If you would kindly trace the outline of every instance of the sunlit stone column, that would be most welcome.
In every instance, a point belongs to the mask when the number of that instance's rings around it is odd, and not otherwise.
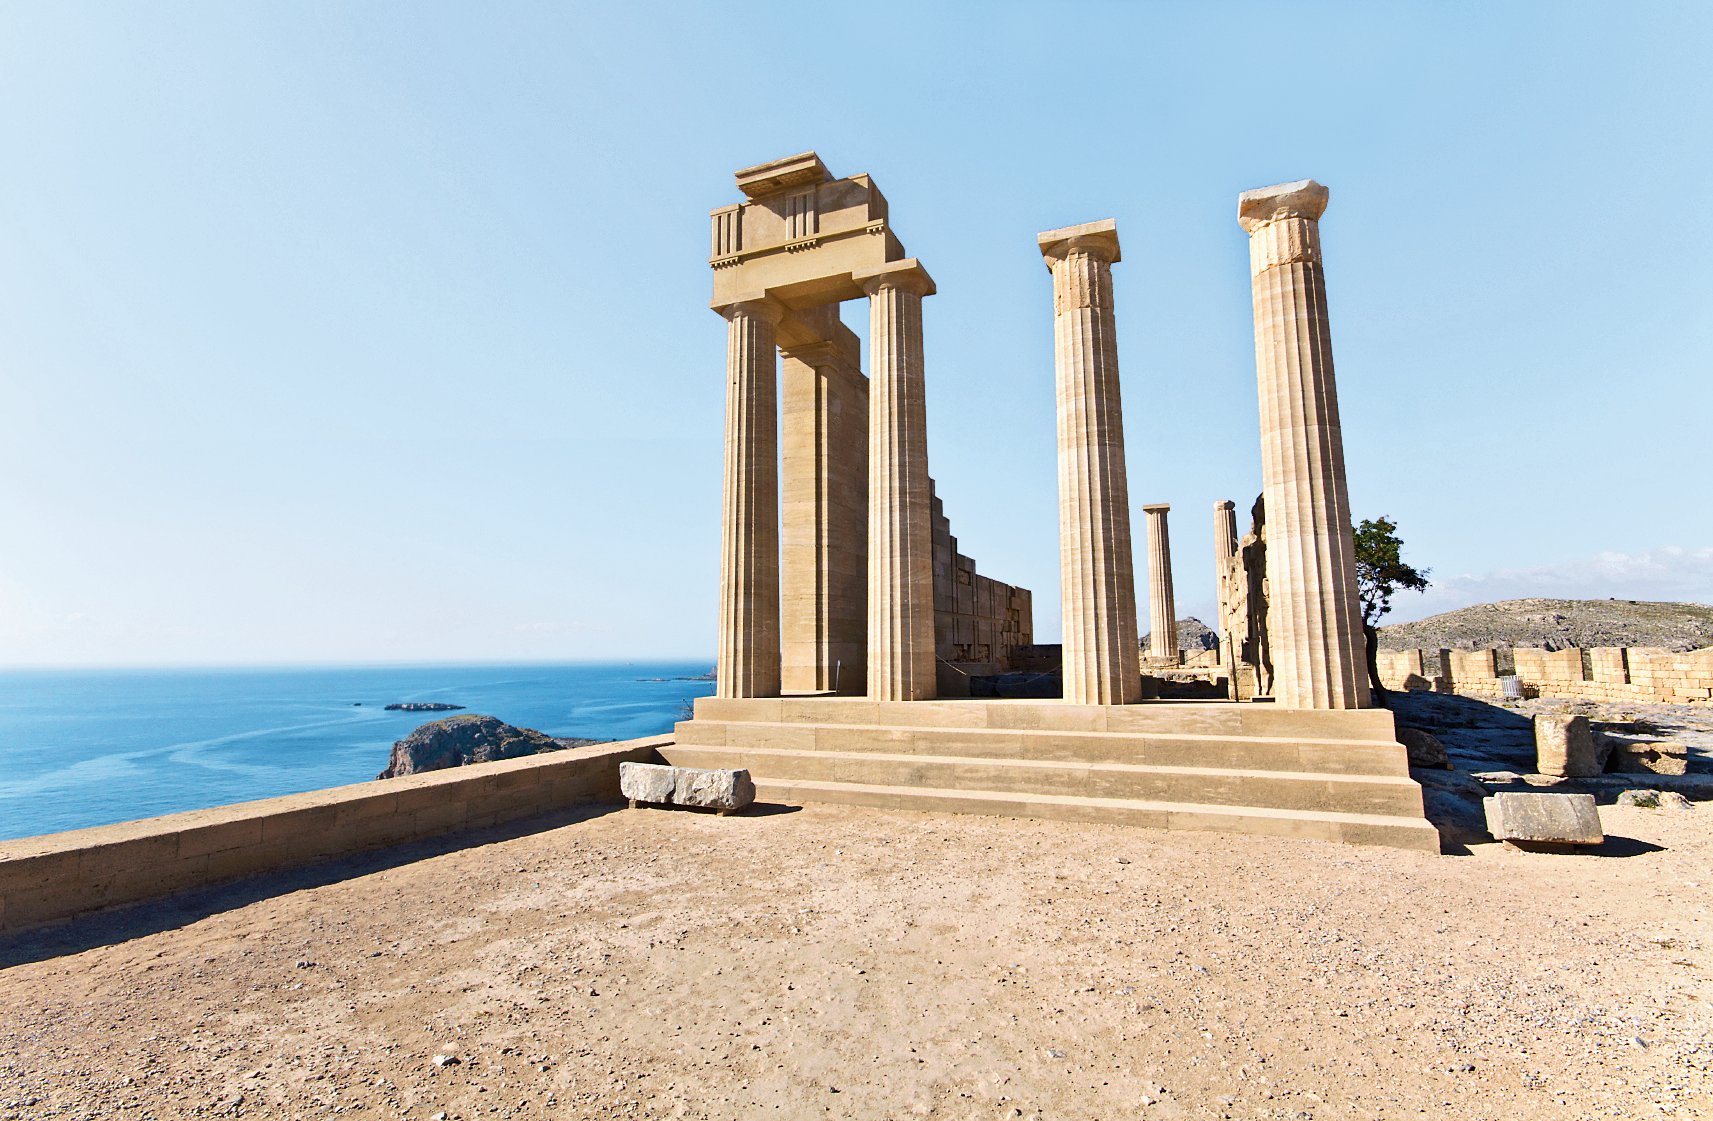
[[[1061,553],[1061,589],[1063,632],[1063,695],[1066,702],[1082,704],[1130,704],[1141,696],[1134,572],[1110,266],[1121,258],[1115,222],[1105,220],[1039,234],[1038,243],[1053,278]]]
[[[913,258],[854,277],[870,299],[869,490],[867,692],[872,699],[891,701],[930,699],[936,695],[936,676],[929,477],[926,444],[925,391],[921,302],[936,289],[927,271]]]
[[[1234,596],[1232,566],[1238,550],[1238,542],[1234,501],[1222,500],[1214,504],[1214,520],[1215,577],[1221,662],[1228,670],[1232,670],[1236,662],[1231,615]]]
[[[781,336],[781,616],[782,688],[785,693],[864,693],[867,583],[866,547],[868,386],[860,371],[858,338],[838,321],[836,304],[794,313],[801,335],[812,329],[821,341],[790,341]]]
[[[716,673],[716,696],[732,698],[778,696],[781,683],[776,329],[784,309],[770,298],[738,302],[718,309],[728,321],[728,371],[722,527],[719,640]]]
[[[1176,660],[1179,653],[1167,517],[1170,508],[1168,504],[1153,504],[1142,507],[1147,518],[1148,559],[1150,586],[1150,627],[1149,658]]]
[[[1240,194],[1239,222],[1249,235],[1261,424],[1263,485],[1266,508],[1270,639],[1277,703],[1288,707],[1340,709],[1365,707],[1369,702],[1356,583],[1353,540],[1317,223],[1329,199],[1326,187],[1306,179]]]

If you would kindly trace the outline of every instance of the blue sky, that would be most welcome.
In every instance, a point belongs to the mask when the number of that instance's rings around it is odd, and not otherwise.
[[[1525,593],[1713,601],[1708,449],[1713,403],[1713,219],[1703,195],[1713,176],[1713,8],[1702,4],[994,5],[571,5],[15,3],[0,9],[0,524],[0,664],[78,664],[712,657],[715,618],[724,329],[708,304],[707,211],[736,199],[732,169],[813,147],[837,174],[871,173],[889,198],[894,225],[940,286],[925,306],[931,465],[962,545],[990,576],[1035,588],[1040,636],[1058,634],[1050,286],[1033,240],[1039,230],[1113,216],[1125,246],[1115,280],[1133,505],[1170,501],[1179,613],[1212,613],[1212,503],[1253,500],[1260,473],[1245,239],[1234,218],[1240,190],[1308,176],[1332,188],[1322,231],[1353,505],[1358,516],[1391,515],[1437,589],[1398,600],[1395,618]]]

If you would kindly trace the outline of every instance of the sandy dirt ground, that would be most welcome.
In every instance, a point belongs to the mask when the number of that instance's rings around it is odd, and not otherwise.
[[[1713,1117],[1713,807],[1683,811],[1601,807],[1609,843],[1583,855],[1524,853],[1489,844],[1455,857],[1262,838],[824,807],[723,818],[689,811],[599,809],[527,835],[485,835],[458,851],[404,850],[84,922],[0,948],[0,1118],[356,1117],[1323,1118]]]

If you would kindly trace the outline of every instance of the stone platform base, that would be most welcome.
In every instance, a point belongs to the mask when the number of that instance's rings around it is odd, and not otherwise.
[[[1421,790],[1408,774],[1405,748],[1395,740],[1392,714],[1386,710],[1302,711],[1255,704],[1157,702],[1118,707],[1084,706],[1052,701],[973,699],[926,702],[878,702],[860,698],[808,697],[759,699],[700,698],[692,721],[678,723],[673,743],[658,751],[672,765],[748,769],[761,799],[791,804],[814,800],[885,807],[1285,835],[1439,852],[1438,834],[1424,817]]]

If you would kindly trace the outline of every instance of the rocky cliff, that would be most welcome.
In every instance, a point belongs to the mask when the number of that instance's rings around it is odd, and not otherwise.
[[[388,766],[376,777],[381,779],[483,762],[513,758],[600,742],[591,740],[550,737],[536,730],[518,728],[487,715],[467,714],[434,721],[422,725],[394,744]]]

